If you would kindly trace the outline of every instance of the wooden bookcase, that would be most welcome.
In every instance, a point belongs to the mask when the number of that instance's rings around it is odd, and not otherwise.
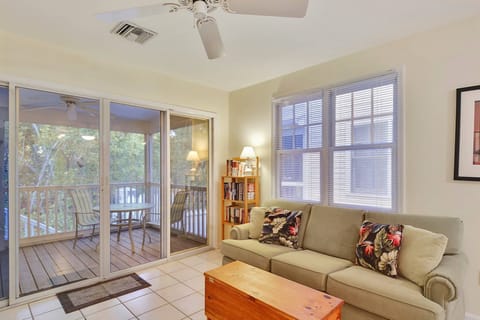
[[[249,214],[252,207],[259,206],[260,202],[259,167],[259,160],[257,156],[255,159],[250,160],[238,158],[227,160],[226,171],[226,175],[222,176],[221,185],[221,214],[222,240],[228,235],[232,226],[249,222]]]

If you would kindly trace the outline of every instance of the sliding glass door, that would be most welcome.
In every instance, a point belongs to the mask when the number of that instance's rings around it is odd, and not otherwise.
[[[99,100],[25,88],[17,88],[16,93],[19,110],[18,122],[16,163],[17,173],[17,217],[19,234],[17,240],[19,277],[19,296],[86,279],[98,277],[100,260],[98,247],[99,239],[99,211],[95,209],[99,203]]]
[[[15,87],[16,129],[12,138],[16,147],[11,149],[15,157],[14,184],[16,188],[14,206],[8,204],[8,106],[9,88],[0,86],[0,202],[0,301],[9,297],[9,257],[15,256],[16,298],[87,279],[113,276],[117,273],[165,258],[170,254],[202,247],[208,244],[208,213],[210,134],[210,119],[169,113],[152,107],[122,103],[23,87]],[[9,212],[11,207],[10,221],[15,221],[17,231],[9,256]]]
[[[0,300],[8,299],[9,283],[9,231],[9,221],[8,217],[9,213],[8,206],[8,122],[9,118],[8,105],[8,87],[4,86],[0,86],[0,211],[0,291]]]
[[[114,272],[157,260],[164,256],[161,251],[161,237],[160,232],[162,183],[161,174],[162,167],[161,160],[161,111],[154,110],[131,105],[116,103],[110,103],[110,224],[111,228],[110,243],[110,270]]]
[[[207,244],[207,226],[209,171],[209,120],[198,119],[187,116],[170,115],[170,163],[171,179],[170,240],[170,252],[173,253],[203,246]]]

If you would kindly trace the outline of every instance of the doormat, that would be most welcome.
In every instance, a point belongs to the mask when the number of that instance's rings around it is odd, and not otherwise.
[[[109,280],[92,285],[81,288],[58,293],[57,296],[63,307],[65,313],[69,313],[122,295],[141,289],[151,286],[150,284],[134,273],[121,277]]]

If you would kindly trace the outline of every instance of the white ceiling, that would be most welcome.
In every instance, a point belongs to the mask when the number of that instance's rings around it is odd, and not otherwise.
[[[193,16],[186,11],[143,18],[130,21],[157,32],[158,36],[141,46],[109,33],[114,25],[98,20],[94,14],[108,11],[164,2],[173,2],[177,0],[84,0],[80,1],[64,0],[0,0],[0,30],[56,44],[100,60],[124,64],[146,69],[181,79],[228,91],[244,87],[329,60],[455,21],[480,14],[480,0],[310,0],[306,17],[302,19],[228,14],[222,10],[216,10],[210,14],[217,19],[227,55],[217,60],[208,60],[193,22]]]

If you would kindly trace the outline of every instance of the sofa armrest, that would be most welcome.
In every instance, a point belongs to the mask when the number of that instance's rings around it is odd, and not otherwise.
[[[241,240],[245,240],[249,238],[250,223],[244,223],[246,224],[234,225],[230,231],[230,239]]]
[[[455,300],[459,296],[463,286],[464,276],[466,269],[467,261],[466,256],[462,253],[454,255],[445,255],[439,265],[433,270],[427,274],[424,289],[424,296],[445,308],[449,302]]]

